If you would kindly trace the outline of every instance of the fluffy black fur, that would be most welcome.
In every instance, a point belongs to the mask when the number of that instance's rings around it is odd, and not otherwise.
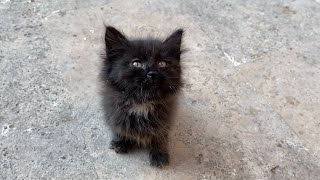
[[[118,153],[124,153],[135,147],[146,147],[150,148],[150,162],[152,166],[161,167],[169,163],[169,155],[167,146],[168,142],[168,134],[172,120],[172,116],[174,109],[177,94],[182,86],[180,58],[182,52],[181,45],[183,33],[182,29],[177,30],[164,40],[152,38],[142,39],[129,39],[115,28],[108,26],[105,33],[106,54],[102,71],[101,76],[104,85],[103,92],[103,104],[106,116],[106,121],[113,132],[114,136],[110,146]]]

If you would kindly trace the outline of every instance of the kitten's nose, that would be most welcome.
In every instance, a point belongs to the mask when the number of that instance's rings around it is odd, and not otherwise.
[[[156,76],[157,78],[158,72],[154,71],[150,71],[147,73],[147,77],[151,79],[154,79]]]

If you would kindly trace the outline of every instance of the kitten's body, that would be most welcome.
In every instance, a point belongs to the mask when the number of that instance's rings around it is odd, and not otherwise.
[[[172,112],[174,109],[174,97],[170,100],[138,102],[129,98],[124,96],[121,92],[119,94],[111,89],[107,88],[107,92],[104,96],[104,106],[106,110],[107,118],[107,123],[111,128],[113,132],[119,135],[127,138],[131,140],[135,141],[136,145],[146,147],[150,147],[152,138],[162,141],[167,141],[166,137],[172,120],[171,117]],[[167,109],[168,105],[171,109]],[[119,149],[119,152],[123,151]],[[122,150],[126,151],[125,149]]]
[[[107,122],[114,134],[111,146],[117,153],[122,153],[126,152],[135,146],[141,146],[151,148],[150,157],[151,165],[160,167],[169,163],[169,156],[167,148],[168,138],[168,133],[172,120],[172,115],[175,107],[176,96],[181,86],[180,47],[183,30],[179,30],[174,33],[164,41],[155,39],[141,40],[129,40],[117,30],[112,27],[107,27],[105,37],[107,54],[101,76],[105,86],[103,93],[103,101]]]

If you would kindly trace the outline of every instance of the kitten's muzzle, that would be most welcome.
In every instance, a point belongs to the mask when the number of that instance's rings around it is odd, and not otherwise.
[[[158,72],[154,71],[149,71],[147,74],[147,78],[150,79],[154,79],[158,76]]]
[[[158,72],[154,71],[149,71],[147,74],[146,82],[149,84],[156,84],[158,81]]]

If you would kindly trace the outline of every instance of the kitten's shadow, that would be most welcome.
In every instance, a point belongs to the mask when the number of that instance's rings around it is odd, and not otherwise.
[[[241,173],[242,161],[243,154],[239,150],[240,144],[231,143],[221,139],[213,137],[207,134],[202,126],[206,124],[206,121],[200,120],[201,115],[190,111],[185,111],[181,110],[178,110],[175,122],[170,139],[170,147],[171,160],[169,168],[202,178],[203,176],[215,178],[224,178],[233,176],[233,175]],[[241,175],[243,177],[246,175],[242,174]],[[211,121],[217,121],[212,119]]]

